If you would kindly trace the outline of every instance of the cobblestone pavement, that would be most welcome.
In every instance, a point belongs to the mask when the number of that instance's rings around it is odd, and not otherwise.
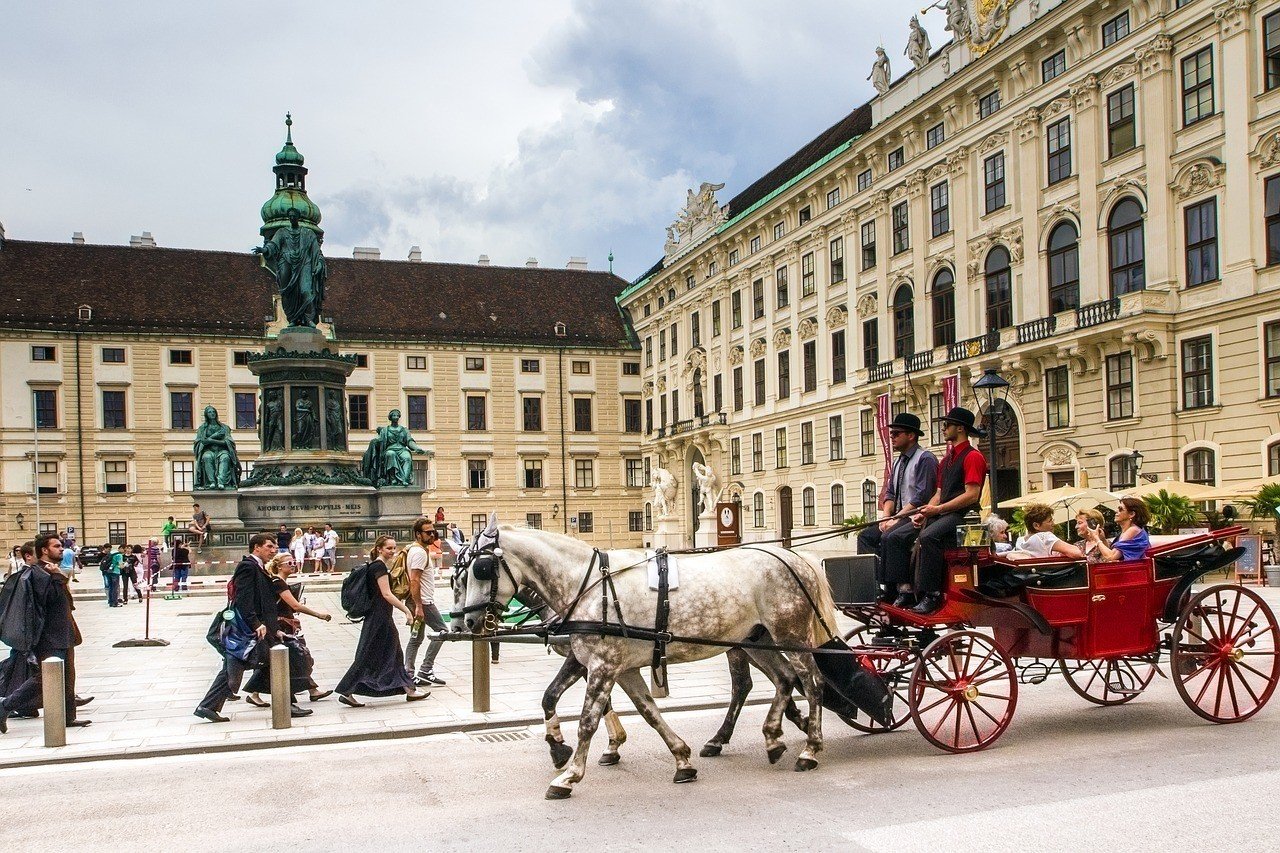
[[[46,762],[160,753],[261,747],[291,743],[372,737],[397,737],[541,721],[541,694],[563,660],[540,645],[504,644],[500,663],[492,667],[490,712],[472,713],[471,643],[446,643],[434,669],[448,684],[432,688],[429,700],[408,704],[401,698],[368,699],[366,708],[348,708],[338,703],[335,695],[313,704],[300,696],[302,706],[315,710],[311,716],[293,721],[290,730],[272,730],[270,709],[253,708],[243,701],[227,703],[222,712],[232,721],[213,725],[191,715],[219,668],[219,657],[204,639],[213,614],[225,601],[220,593],[190,595],[179,600],[151,599],[151,636],[169,640],[169,646],[150,648],[113,648],[115,642],[144,636],[144,608],[136,603],[117,609],[107,608],[93,585],[90,594],[78,596],[77,617],[86,642],[77,649],[78,694],[96,698],[79,713],[94,722],[89,727],[69,730],[67,747],[44,748],[41,720],[9,720],[9,734],[0,736],[0,767]],[[304,633],[316,660],[315,679],[325,690],[334,686],[350,664],[361,627],[341,616],[336,583],[325,589],[307,589],[306,603],[335,615],[330,623],[303,616]],[[723,657],[671,669],[671,697],[659,702],[665,707],[702,707],[727,701],[730,678]],[[561,700],[561,713],[573,716],[581,707],[584,687],[580,682]],[[752,698],[764,700],[772,693],[765,678],[757,676]],[[409,631],[397,614],[403,644]],[[632,708],[619,689],[619,708]],[[438,590],[441,602],[449,593]]]

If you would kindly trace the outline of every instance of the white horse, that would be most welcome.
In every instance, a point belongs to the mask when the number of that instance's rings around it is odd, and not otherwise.
[[[762,626],[779,645],[793,649],[817,647],[831,638],[828,628],[835,625],[835,608],[825,574],[798,554],[771,546],[750,546],[731,551],[680,556],[678,587],[670,592],[669,632],[680,637],[741,644]],[[531,588],[568,622],[605,622],[603,586],[592,547],[576,539],[546,531],[497,527],[494,523],[476,542],[475,555],[467,571],[465,624],[473,631],[484,627],[486,615],[504,609],[522,585]],[[590,743],[605,711],[613,684],[621,686],[646,720],[659,732],[676,760],[675,783],[696,779],[688,745],[664,722],[639,670],[652,662],[653,641],[575,632],[569,640],[573,656],[588,669],[587,689],[578,731],[578,746],[568,767],[551,783],[546,796],[554,800],[570,796],[574,785],[584,777]],[[646,554],[636,550],[607,551],[610,569],[608,622],[618,625],[618,613],[629,627],[653,628],[659,595],[649,589]],[[785,651],[809,706],[806,745],[795,765],[798,771],[813,769],[822,748],[821,709],[822,682],[812,655],[803,652]],[[778,685],[763,727],[768,755],[775,762],[783,752],[781,721],[791,690]],[[675,663],[704,659],[726,652],[726,647],[674,641],[667,647],[667,661]]]

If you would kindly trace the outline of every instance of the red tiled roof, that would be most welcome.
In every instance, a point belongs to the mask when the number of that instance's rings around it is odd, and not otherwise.
[[[580,346],[633,347],[632,335],[614,300],[627,283],[611,273],[577,270],[329,258],[324,314],[334,319],[339,339],[553,344],[561,341]],[[77,329],[77,306],[87,305],[94,309],[90,329],[261,336],[272,310],[272,281],[253,255],[213,251],[5,240],[0,246],[0,327]],[[555,338],[553,326],[558,321],[567,324],[567,337]]]

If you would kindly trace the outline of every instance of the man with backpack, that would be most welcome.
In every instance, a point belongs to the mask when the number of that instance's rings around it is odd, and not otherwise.
[[[240,561],[228,586],[228,610],[234,610],[234,616],[243,621],[258,643],[244,661],[223,646],[223,665],[193,715],[211,722],[229,722],[220,712],[226,700],[238,691],[246,671],[253,667],[270,631],[273,637],[281,633],[277,630],[277,596],[265,567],[275,555],[279,547],[274,533],[257,533],[249,541],[251,552]],[[301,714],[294,712],[294,716],[310,714],[307,710]]]
[[[8,695],[0,698],[0,733],[7,733],[7,718],[13,710],[37,707],[42,691],[42,668],[38,665],[51,657],[64,660],[64,690],[67,727],[81,727],[89,725],[90,721],[77,719],[76,710],[74,649],[83,641],[73,614],[74,605],[69,586],[69,580],[60,570],[63,547],[57,534],[45,533],[35,539],[36,565],[23,569],[19,580],[25,587],[21,602],[24,612],[22,637],[13,636],[6,630],[5,643],[24,651],[28,651],[36,666],[28,678]]]
[[[431,567],[430,548],[439,539],[430,520],[421,516],[413,525],[414,542],[403,557],[408,574],[409,607],[415,612],[406,653],[406,667],[417,686],[443,686],[446,682],[433,673],[434,662],[443,644],[443,640],[435,638],[430,641],[420,669],[414,674],[415,663],[423,640],[426,626],[438,634],[447,630],[434,599],[434,572]],[[397,555],[396,563],[401,563],[401,557]]]

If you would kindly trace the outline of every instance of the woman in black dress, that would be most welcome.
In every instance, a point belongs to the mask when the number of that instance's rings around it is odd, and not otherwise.
[[[314,660],[301,633],[301,624],[297,614],[306,614],[324,621],[331,621],[332,617],[329,613],[311,608],[301,603],[290,588],[289,579],[297,567],[293,556],[288,550],[279,552],[267,565],[266,569],[278,598],[277,605],[278,628],[284,635],[283,641],[288,649],[291,695],[307,691],[312,703],[331,695],[332,690],[321,690],[313,678]],[[256,669],[244,689],[247,693],[246,702],[257,707],[269,707],[269,703],[263,700],[260,694],[271,690],[269,665]]]
[[[393,622],[392,609],[399,610],[406,618],[406,624],[412,624],[414,614],[390,591],[388,566],[396,553],[396,542],[392,536],[378,536],[370,555],[371,559],[367,574],[373,606],[363,622],[353,663],[336,687],[341,703],[351,707],[364,707],[351,694],[378,697],[406,694],[407,701],[416,701],[430,696],[429,691],[417,690],[406,670],[399,635]]]

